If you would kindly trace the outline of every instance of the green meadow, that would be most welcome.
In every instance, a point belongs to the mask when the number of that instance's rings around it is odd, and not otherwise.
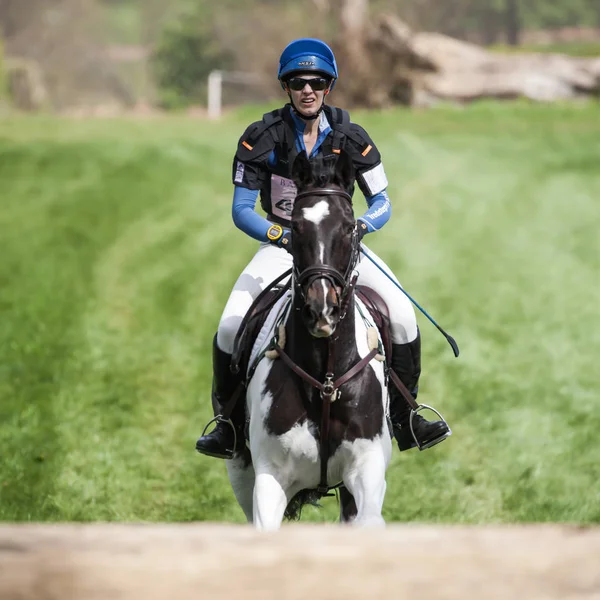
[[[247,124],[270,107],[246,107],[215,123],[175,116],[130,120],[72,120],[50,117],[8,117],[0,121],[0,521],[244,521],[228,484],[224,462],[197,455],[193,444],[210,416],[211,340],[231,286],[257,246],[231,223],[231,161],[237,139]],[[421,316],[424,355],[420,400],[441,410],[455,432],[447,442],[427,451],[394,452],[384,510],[385,520],[447,523],[600,522],[600,367],[600,108],[596,105],[480,104],[464,109],[447,107],[426,111],[391,111],[353,114],[372,136],[383,154],[394,211],[388,226],[367,238],[367,244],[387,261],[408,291],[458,340],[462,355],[456,360],[443,337]],[[328,498],[321,509],[305,508],[304,521],[335,521],[336,499]],[[357,214],[365,208],[359,193],[354,201]]]

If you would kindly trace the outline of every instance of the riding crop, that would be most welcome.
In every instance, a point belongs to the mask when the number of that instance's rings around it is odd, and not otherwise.
[[[454,353],[455,357],[459,357],[459,349],[457,344],[453,337],[443,330],[432,317],[428,314],[426,310],[420,306],[418,302],[414,299],[379,265],[375,259],[370,256],[366,248],[361,244],[360,249],[363,255],[365,256],[406,296],[427,318],[442,334],[446,339],[452,348]]]

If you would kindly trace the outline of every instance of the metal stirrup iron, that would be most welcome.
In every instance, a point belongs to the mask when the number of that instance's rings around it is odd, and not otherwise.
[[[202,432],[201,437],[203,437],[211,424],[216,423],[225,423],[229,425],[233,431],[234,437],[233,449],[226,449],[225,452],[229,459],[233,458],[235,451],[237,447],[237,431],[231,419],[232,418],[224,418],[222,414],[219,414],[209,421],[204,428]]]
[[[419,450],[422,451],[434,446],[443,441],[448,437],[452,435],[452,431],[447,422],[441,414],[441,413],[431,406],[424,404],[419,404],[416,409],[411,408],[409,423],[410,432]],[[420,443],[415,434],[413,424],[414,416],[424,409],[430,410],[435,413],[446,426],[447,430],[444,434],[433,439],[423,444]]]

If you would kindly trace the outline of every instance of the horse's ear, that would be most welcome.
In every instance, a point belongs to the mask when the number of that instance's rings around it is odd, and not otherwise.
[[[353,161],[351,156],[348,152],[342,151],[338,157],[335,168],[335,173],[337,181],[344,189],[348,189],[353,185],[355,177]]]
[[[307,156],[306,151],[303,151],[299,153],[294,161],[292,168],[292,178],[297,188],[302,189],[307,187],[313,181],[313,175],[311,163]]]

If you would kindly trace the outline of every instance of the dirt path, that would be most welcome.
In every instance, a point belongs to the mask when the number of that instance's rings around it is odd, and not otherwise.
[[[375,599],[414,598],[420,600],[554,600],[600,600],[600,528],[573,528],[564,526],[484,527],[392,526],[378,532],[328,526],[289,526],[277,534],[258,534],[248,527],[209,525],[27,525],[0,527],[0,599],[5,600],[152,600],[160,598],[179,600],[204,600],[215,598],[252,600]]]

